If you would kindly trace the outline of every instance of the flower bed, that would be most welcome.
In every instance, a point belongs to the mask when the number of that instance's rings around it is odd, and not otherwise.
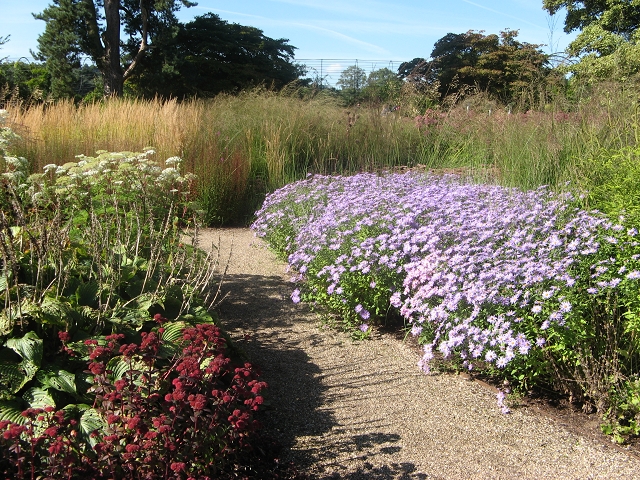
[[[599,213],[579,210],[570,194],[556,194],[545,188],[525,192],[494,185],[464,184],[457,176],[432,176],[411,172],[403,175],[361,174],[349,177],[314,176],[282,188],[267,198],[252,228],[287,260],[296,273],[293,301],[306,300],[328,314],[329,320],[342,325],[358,339],[368,336],[371,324],[388,323],[399,317],[425,347],[420,367],[428,373],[436,352],[460,368],[482,370],[507,379],[523,390],[538,386],[550,386],[568,392],[604,412],[617,412],[613,398],[638,376],[638,279],[640,275],[640,251],[635,228],[615,224]],[[637,410],[627,409],[625,415],[635,417]]]

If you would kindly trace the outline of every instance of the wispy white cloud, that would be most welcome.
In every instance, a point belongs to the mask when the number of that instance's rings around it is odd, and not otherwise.
[[[491,8],[469,0],[462,0],[463,2],[496,14],[513,19],[517,20],[520,22],[536,27],[540,29],[544,29],[544,27],[528,21],[524,19],[510,15],[501,11],[497,10]]]
[[[377,45],[363,41],[328,28],[312,25],[294,22],[290,22],[289,25],[322,32],[333,37],[360,47],[372,53],[383,55],[388,55],[389,51],[386,49]]]
[[[282,3],[299,6],[340,14],[349,14],[361,17],[367,17],[371,18],[372,15],[378,17],[377,13],[381,10],[375,7],[378,2],[368,2],[364,5],[362,1],[356,1],[352,0],[347,2],[346,1],[326,0],[270,0],[276,3]],[[387,13],[389,9],[384,9]]]
[[[463,26],[457,27],[454,25],[448,25],[444,26],[439,23],[407,23],[354,21],[341,20],[343,21],[317,21],[318,25],[329,27],[330,26],[342,31],[346,31],[364,33],[372,33],[380,35],[389,34],[407,36],[442,35],[452,31],[462,31],[467,29]]]
[[[388,55],[389,51],[382,47],[356,38],[340,32],[334,29],[312,24],[300,22],[295,20],[282,20],[256,15],[226,10],[201,7],[193,7],[207,10],[216,13],[221,13],[255,19],[260,21],[260,27],[269,26],[292,27],[315,31],[354,45],[359,47],[369,52],[381,55]]]

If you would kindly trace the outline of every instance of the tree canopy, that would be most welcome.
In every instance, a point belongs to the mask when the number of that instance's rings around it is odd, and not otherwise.
[[[354,103],[359,100],[361,90],[365,87],[367,79],[366,71],[356,65],[353,65],[346,68],[341,74],[336,84],[340,88],[342,97],[349,103]]]
[[[419,58],[402,64],[399,69],[399,75],[412,81],[437,86],[441,99],[453,95],[459,95],[472,88],[485,92],[505,103],[509,103],[522,89],[528,88],[537,80],[543,77],[549,70],[547,66],[548,56],[539,50],[539,45],[517,41],[518,31],[508,30],[495,34],[485,35],[481,32],[471,31],[460,34],[449,33],[435,43],[430,60]]]
[[[264,35],[262,30],[252,27],[228,23],[215,14],[209,13],[177,27],[175,35],[167,40],[143,60],[143,68],[133,81],[137,92],[150,96],[157,94],[176,97],[196,96],[209,96],[222,92],[231,92],[254,85],[263,84],[279,88],[295,80],[304,72],[302,67],[293,63],[295,47],[291,46],[286,39],[273,39]]]
[[[104,95],[122,95],[124,82],[132,76],[149,50],[153,48],[157,40],[170,36],[178,22],[174,14],[182,5],[188,7],[196,4],[186,0],[53,0],[53,4],[34,17],[46,22],[45,32],[38,38],[39,52],[35,55],[37,59],[45,62],[52,76],[52,93],[57,96],[67,96],[71,94],[69,87],[73,82],[73,72],[79,68],[83,57],[89,57],[102,74],[104,81]],[[121,32],[127,37],[121,41]]]
[[[617,78],[623,80],[629,76],[640,72],[640,35],[637,30],[640,23],[640,2],[627,0],[543,0],[543,7],[552,15],[566,8],[565,32],[580,31],[575,40],[571,42],[567,50],[572,56],[580,57],[579,62],[570,66],[568,70],[576,74],[589,78]]]
[[[129,92],[146,96],[160,95],[167,97],[210,96],[223,91],[233,91],[262,83],[278,88],[298,78],[303,72],[302,67],[293,63],[295,47],[291,46],[286,39],[273,39],[266,36],[257,28],[228,23],[215,14],[199,16],[185,24],[179,23],[174,14],[182,6],[194,6],[189,0],[54,0],[53,4],[35,17],[47,22],[45,32],[38,38],[39,50],[35,57],[44,62],[51,75],[51,91],[54,97],[71,97],[77,94],[82,62],[90,59],[102,75],[105,96],[122,95],[126,80]],[[121,31],[126,38],[120,39]]]

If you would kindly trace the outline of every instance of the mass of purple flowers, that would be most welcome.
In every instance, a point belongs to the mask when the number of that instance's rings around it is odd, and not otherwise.
[[[624,265],[606,251],[611,248],[637,249],[636,231],[613,224],[602,215],[579,209],[570,194],[557,194],[543,187],[529,192],[495,185],[468,184],[453,175],[438,176],[415,173],[378,175],[365,173],[352,176],[313,176],[287,186],[268,196],[253,226],[258,236],[263,237],[279,252],[286,256],[298,282],[292,300],[313,302],[340,317],[345,327],[365,333],[359,326],[383,321],[393,312],[402,316],[410,329],[425,345],[420,366],[426,373],[437,351],[445,358],[457,357],[465,368],[471,369],[479,362],[501,370],[517,358],[548,347],[550,332],[569,328],[568,321],[584,314],[584,297],[596,297],[638,281],[638,255],[629,255]]]

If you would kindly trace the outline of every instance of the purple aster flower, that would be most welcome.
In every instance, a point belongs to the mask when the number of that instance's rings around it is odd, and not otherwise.
[[[369,329],[369,325],[367,324],[361,324],[359,327],[359,329],[363,332],[367,332]]]
[[[488,362],[492,362],[497,358],[497,354],[492,350],[488,350],[485,354],[485,360]]]
[[[297,304],[298,303],[301,301],[300,294],[300,290],[298,289],[296,289],[292,292],[291,297],[292,301]]]
[[[620,278],[615,278],[611,279],[608,285],[610,286],[608,287],[614,288],[618,285],[620,284],[621,280]]]

